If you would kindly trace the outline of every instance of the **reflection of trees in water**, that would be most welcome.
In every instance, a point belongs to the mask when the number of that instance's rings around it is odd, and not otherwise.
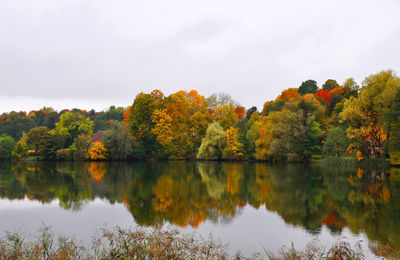
[[[20,163],[0,163],[0,197],[11,199],[20,199],[25,197],[45,203],[58,199],[61,207],[71,210],[78,210],[96,197],[108,200],[111,203],[123,203],[139,225],[154,225],[169,222],[176,225],[197,227],[207,219],[218,224],[230,223],[235,216],[239,215],[247,204],[255,208],[264,206],[270,211],[276,212],[289,224],[303,227],[311,233],[319,233],[324,224],[335,234],[339,234],[346,225],[354,233],[365,232],[371,240],[382,242],[389,241],[396,248],[400,248],[400,169],[390,169],[390,176],[384,171],[338,167],[330,168],[307,167],[299,165],[270,165],[262,163],[179,162],[133,162],[69,163],[39,162],[34,164]]]
[[[395,249],[400,250],[400,224],[399,220],[400,212],[400,196],[399,191],[400,187],[400,183],[394,174],[397,169],[392,169],[388,172],[383,170],[373,170],[353,169],[331,169],[324,174],[326,182],[332,198],[335,209],[344,220],[351,231],[356,234],[361,232],[365,232],[369,239],[391,244]],[[341,194],[337,195],[340,190]]]

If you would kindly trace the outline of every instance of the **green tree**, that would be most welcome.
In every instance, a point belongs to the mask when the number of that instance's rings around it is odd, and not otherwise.
[[[90,136],[93,134],[93,129],[94,123],[90,118],[85,116],[78,112],[64,112],[60,117],[60,121],[56,125],[55,129],[51,130],[67,138],[67,147],[75,140],[75,138],[82,134]]]
[[[394,165],[400,165],[400,89],[399,89],[393,103],[393,107],[387,113],[387,120],[391,122],[389,125],[389,138],[388,151],[390,163]]]
[[[75,160],[83,160],[88,158],[88,150],[89,152],[91,142],[89,141],[91,140],[90,136],[84,134],[80,134],[75,138],[74,142],[76,150],[75,156]]]
[[[313,116],[307,118],[306,123],[306,139],[305,148],[303,152],[303,157],[305,160],[309,160],[315,154],[319,153],[321,149],[321,143],[322,131],[320,125],[317,121],[315,121]]]
[[[49,159],[53,160],[57,159],[57,151],[65,147],[67,147],[66,145],[67,141],[67,137],[66,136],[59,133],[57,133],[53,131],[49,131],[41,138],[39,146],[39,151],[43,158],[48,160]]]
[[[379,157],[385,154],[385,143],[392,120],[390,114],[395,103],[395,98],[397,93],[400,89],[400,80],[393,71],[388,70],[370,76],[365,79],[361,90],[357,97],[352,97],[345,101],[343,110],[340,114],[341,120],[349,124],[349,127],[346,131],[348,136],[352,141],[354,147],[366,157]]]
[[[304,82],[302,82],[302,83],[298,90],[298,93],[302,96],[309,93],[315,94],[318,90],[317,82],[313,80],[308,80]]]
[[[146,150],[146,155],[153,151],[158,147],[155,135],[152,132],[153,124],[152,119],[153,111],[157,108],[157,104],[155,99],[152,95],[140,93],[135,99],[133,104],[130,109],[130,115],[129,113],[128,123],[131,133],[140,146],[141,144]]]
[[[33,145],[36,152],[37,151],[39,150],[39,148],[41,138],[50,130],[46,127],[44,126],[42,127],[33,128],[28,132],[28,136],[27,140],[28,144]]]
[[[16,141],[10,136],[4,134],[0,136],[0,160],[3,160],[10,159],[12,155],[12,151],[13,151],[16,145]]]
[[[346,150],[350,143],[350,141],[347,136],[345,131],[346,130],[341,127],[335,127],[329,130],[329,132],[323,147],[323,150],[324,154],[331,155],[336,155],[338,156],[346,152]]]
[[[303,111],[301,110],[294,112],[288,110],[284,110],[280,112],[276,112],[275,117],[273,136],[273,140],[270,145],[269,154],[275,159],[279,160],[300,161],[303,159],[301,155],[305,149],[306,133],[306,129],[304,125],[304,120],[305,122]]]
[[[246,119],[250,119],[251,115],[255,112],[257,112],[257,107],[255,106],[253,106],[247,110],[246,113]]]
[[[226,145],[226,133],[219,123],[215,122],[210,124],[207,129],[206,135],[203,139],[197,155],[197,159],[203,159],[218,160],[222,158],[222,152]]]
[[[337,81],[332,79],[328,79],[322,86],[323,91],[324,90],[327,90],[328,91],[332,89],[337,88],[340,86],[337,82]]]
[[[22,112],[24,111],[18,112],[13,111],[9,113],[1,115],[0,118],[0,134],[6,134],[12,137],[16,140],[19,140],[22,136],[22,132],[28,132],[31,128],[35,127],[35,123],[34,120],[26,115],[26,112]]]
[[[343,84],[343,87],[345,87],[349,88],[354,91],[358,91],[359,90],[359,86],[356,81],[352,78],[348,78],[348,80],[347,78]]]
[[[125,125],[121,122],[115,121],[110,124],[110,128],[104,135],[103,140],[104,146],[108,149],[110,153],[112,158],[116,160],[123,160],[127,159],[132,150],[133,146],[133,141],[128,132]]]

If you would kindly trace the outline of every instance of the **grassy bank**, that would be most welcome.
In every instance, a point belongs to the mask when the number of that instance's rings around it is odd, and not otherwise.
[[[100,235],[94,238],[90,246],[86,247],[69,238],[63,237],[56,239],[49,227],[44,226],[34,239],[29,241],[19,234],[9,233],[0,242],[0,259],[365,259],[359,242],[352,246],[342,238],[330,247],[324,248],[315,241],[310,242],[304,249],[298,250],[293,245],[289,247],[285,246],[280,249],[278,255],[271,253],[268,249],[250,256],[243,256],[239,251],[234,255],[228,255],[228,245],[217,241],[211,237],[205,239],[197,235],[183,233],[177,230],[152,229],[151,231],[139,228],[134,230],[117,228],[110,230],[103,229]],[[376,244],[373,251],[378,256],[391,258],[400,256],[386,245]]]

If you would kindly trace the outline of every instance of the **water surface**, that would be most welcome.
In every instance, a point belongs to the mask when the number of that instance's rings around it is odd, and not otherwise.
[[[158,225],[192,231],[205,237],[211,233],[224,242],[230,242],[230,251],[240,250],[248,255],[255,252],[262,252],[264,247],[276,253],[281,246],[294,244],[299,249],[314,239],[318,239],[322,245],[332,245],[337,238],[345,236],[350,243],[362,240],[363,249],[371,258],[378,243],[389,243],[395,250],[400,250],[400,169],[377,170],[346,167],[330,167],[291,165],[270,165],[263,163],[174,162],[121,162],[59,163],[51,162],[29,163],[2,163],[0,165],[0,232],[19,231],[29,237],[34,235],[43,223],[51,226],[54,233],[73,237],[84,243],[89,243],[92,237],[100,228],[118,226],[126,228],[138,226],[151,227]]]

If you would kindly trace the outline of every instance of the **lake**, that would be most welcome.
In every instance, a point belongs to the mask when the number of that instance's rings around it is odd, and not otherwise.
[[[229,242],[231,253],[240,250],[246,255],[257,252],[263,252],[263,247],[276,253],[284,245],[293,245],[300,250],[309,242],[316,238],[322,246],[333,245],[338,238],[345,237],[352,245],[359,240],[368,258],[373,258],[378,244],[389,244],[396,250],[400,250],[400,168],[394,168],[383,170],[348,167],[332,167],[293,165],[275,165],[251,162],[170,162],[72,162],[0,163],[0,232],[4,235],[6,231],[19,232],[28,238],[35,236],[43,223],[51,227],[54,233],[72,237],[85,244],[89,243],[94,235],[103,227],[111,228],[118,225],[123,228],[164,226],[174,227],[206,237],[210,234],[225,243]]]

